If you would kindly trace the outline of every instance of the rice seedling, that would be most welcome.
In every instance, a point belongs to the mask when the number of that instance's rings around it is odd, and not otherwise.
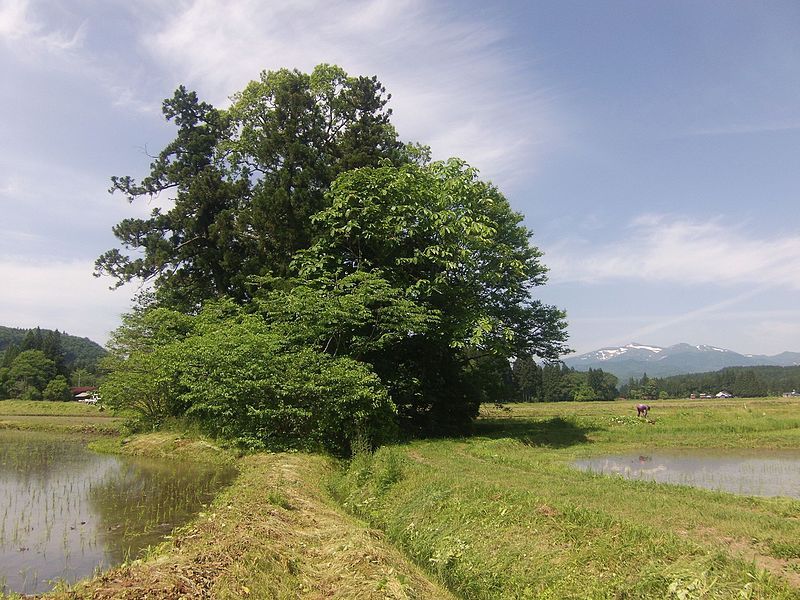
[[[4,507],[0,517],[0,576],[4,577],[2,592],[37,593],[50,589],[53,581],[73,582],[89,575],[99,566],[111,566],[159,541],[175,526],[187,521],[231,479],[233,473],[206,466],[96,454],[87,450],[81,439],[65,439],[49,434],[0,430],[0,506]]]

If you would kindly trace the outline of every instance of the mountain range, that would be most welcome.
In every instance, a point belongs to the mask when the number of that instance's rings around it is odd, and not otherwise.
[[[636,343],[632,343],[618,347],[608,347],[576,356],[563,358],[563,363],[579,371],[598,368],[616,375],[623,383],[631,377],[640,378],[645,373],[650,377],[663,377],[682,374],[714,371],[728,367],[741,366],[793,366],[800,365],[800,352],[784,352],[773,356],[741,354],[734,351],[707,345],[693,345],[682,343],[667,347],[662,347]]]

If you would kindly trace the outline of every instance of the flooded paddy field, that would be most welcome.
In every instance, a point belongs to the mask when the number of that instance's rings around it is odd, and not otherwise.
[[[672,450],[662,449],[593,457],[576,461],[572,464],[582,470],[609,475],[619,475],[629,479],[686,485],[750,496],[783,496],[800,499],[800,451],[792,450],[741,449],[715,450],[706,448]]]
[[[51,433],[0,430],[0,592],[37,593],[51,589],[55,581],[72,582],[140,555],[142,550],[161,541],[174,527],[183,524],[199,511],[234,475],[233,469],[215,469],[199,464],[98,454],[86,449],[84,440]]]

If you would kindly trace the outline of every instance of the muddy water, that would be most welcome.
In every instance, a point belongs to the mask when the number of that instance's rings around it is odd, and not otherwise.
[[[655,450],[629,454],[596,457],[577,461],[573,464],[580,469],[597,473],[622,476],[627,478],[693,486],[745,495],[764,496],[784,496],[800,498],[800,451],[760,450],[734,450],[724,451],[703,449],[683,450]]]
[[[137,459],[97,454],[86,449],[84,441],[64,439],[58,436],[26,432],[0,431],[0,590],[5,592],[36,593],[49,590],[57,580],[72,582],[137,556],[149,545],[157,544],[176,526],[184,523],[200,510],[235,474],[231,471],[216,471],[184,463]]]

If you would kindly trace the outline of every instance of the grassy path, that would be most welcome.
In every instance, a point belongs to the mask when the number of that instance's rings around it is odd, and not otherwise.
[[[713,408],[676,402],[658,405],[653,423],[630,417],[630,403],[598,403],[591,405],[530,405],[513,407],[511,412],[489,410],[476,438],[419,442],[382,449],[374,457],[359,457],[336,486],[338,497],[348,508],[387,532],[387,536],[463,598],[800,598],[800,502],[783,498],[753,498],[692,488],[597,476],[572,469],[568,463],[576,457],[643,447],[689,447],[797,447],[800,425],[796,403],[779,401],[733,402]]]
[[[299,598],[386,599],[449,599],[450,595],[427,578],[385,540],[383,534],[367,527],[334,506],[321,484],[333,470],[332,462],[324,457],[299,454],[259,454],[239,460],[240,474],[235,483],[218,497],[214,504],[191,525],[176,532],[170,541],[145,560],[112,570],[98,577],[47,597],[65,599],[150,599],[207,598],[230,599],[250,598],[291,599]]]

